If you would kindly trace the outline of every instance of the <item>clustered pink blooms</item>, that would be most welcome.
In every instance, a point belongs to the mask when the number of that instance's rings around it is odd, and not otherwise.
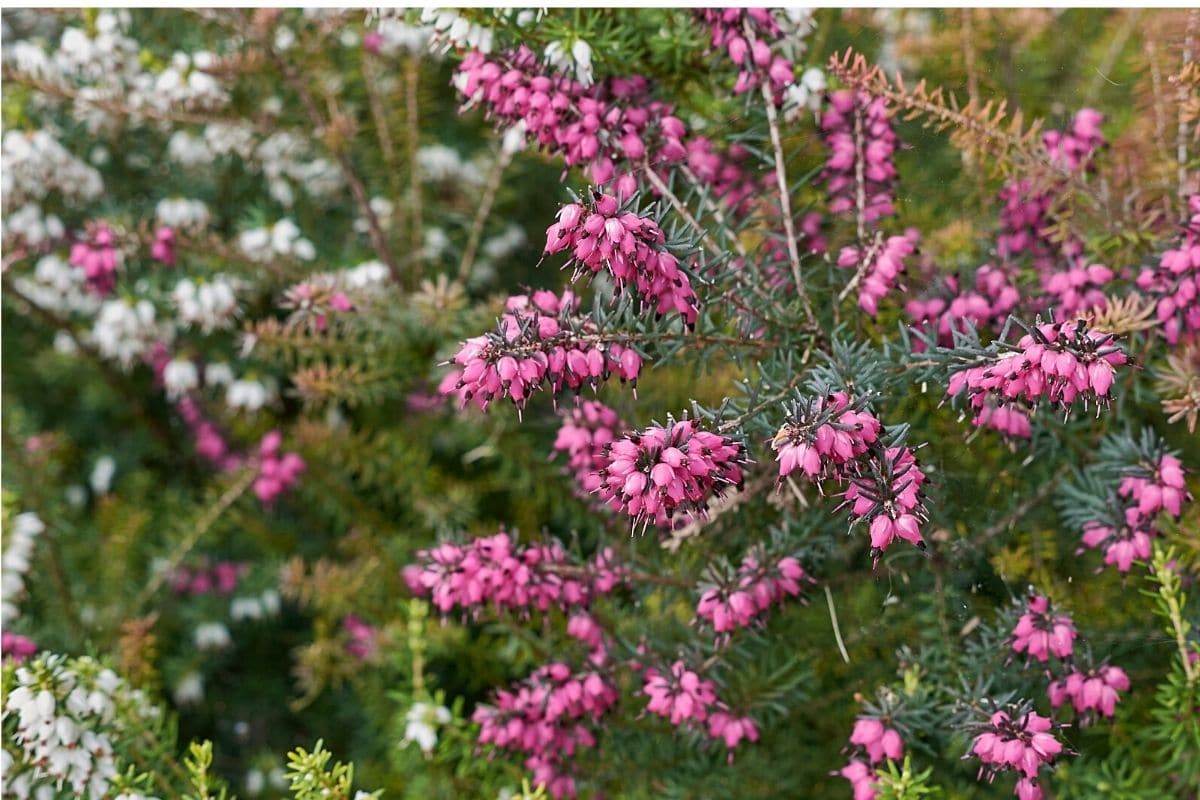
[[[205,416],[196,400],[186,394],[177,401],[176,409],[193,434],[196,454],[221,471],[233,471],[242,465],[242,459],[232,451],[224,436],[215,424]]]
[[[70,265],[83,269],[88,289],[99,295],[108,295],[115,289],[116,274],[121,262],[121,254],[117,248],[115,236],[111,228],[103,221],[92,226],[87,238],[72,245],[68,258]]]
[[[589,482],[599,481],[596,493],[612,509],[629,515],[635,528],[653,523],[661,528],[670,528],[677,515],[692,512],[703,515],[712,499],[721,495],[730,487],[740,488],[743,480],[744,446],[722,435],[704,430],[691,420],[676,421],[669,418],[666,427],[655,425],[643,431],[628,433],[605,447],[598,461],[599,468]]]
[[[176,234],[172,228],[165,226],[161,226],[156,230],[154,240],[151,245],[150,253],[152,258],[168,267],[174,267],[176,262]]]
[[[619,699],[619,693],[604,675],[595,670],[575,672],[564,663],[552,663],[540,668],[511,690],[498,690],[493,706],[480,705],[471,718],[481,726],[478,742],[526,754],[525,766],[533,772],[533,785],[545,787],[554,798],[576,796],[575,780],[569,773],[567,761],[581,748],[595,747],[596,739],[592,729]]]
[[[556,396],[565,387],[578,392],[586,383],[594,389],[612,374],[635,385],[642,366],[642,359],[632,347],[618,342],[595,341],[591,332],[594,326],[587,317],[572,316],[579,303],[574,294],[566,290],[561,297],[542,289],[529,296],[519,295],[508,298],[506,313],[500,319],[497,331],[466,340],[451,361],[460,368],[448,373],[439,386],[439,393],[458,396],[462,406],[471,401],[484,410],[496,397],[508,397],[521,410],[531,394],[547,384]]]
[[[553,445],[553,451],[567,454],[566,470],[575,476],[577,486],[584,497],[592,497],[599,484],[596,474],[601,467],[600,461],[604,448],[617,438],[618,432],[625,428],[616,411],[597,401],[585,401],[561,414],[562,423]]]
[[[201,595],[213,593],[224,595],[228,595],[235,591],[241,578],[249,572],[250,565],[244,562],[220,561],[212,565],[202,564],[194,566],[180,565],[171,572],[170,581],[173,590],[178,594]]]
[[[614,564],[612,550],[607,548],[598,553],[590,564],[574,564],[558,542],[518,546],[505,531],[492,536],[479,538],[466,545],[443,542],[432,548],[418,552],[418,562],[405,568],[404,577],[409,588],[416,595],[426,597],[445,615],[456,608],[476,616],[487,606],[527,613],[534,609],[544,612],[552,607],[567,609],[587,606],[594,597],[608,593],[620,582],[624,571]]]
[[[694,324],[698,310],[698,300],[687,275],[680,269],[678,259],[664,247],[665,235],[653,219],[623,209],[614,195],[595,193],[590,204],[575,203],[564,205],[557,215],[557,221],[548,228],[544,252],[549,254],[565,251],[570,255],[566,265],[574,267],[576,280],[581,274],[606,272],[612,277],[617,294],[634,289],[644,309],[653,309],[660,315],[677,311],[689,325]]]
[[[958,276],[948,276],[941,282],[944,290],[928,297],[909,301],[905,307],[906,312],[914,321],[915,327],[926,332],[936,331],[938,345],[952,346],[954,331],[965,331],[969,324],[977,328],[992,328],[998,331],[1020,300],[1020,295],[1006,270],[986,263],[976,271],[973,290],[960,291]],[[914,341],[914,351],[924,352],[924,342]]]
[[[1035,267],[1043,273],[1049,272],[1060,258],[1072,263],[1082,254],[1082,243],[1072,236],[1061,242],[1054,241],[1047,232],[1052,223],[1052,211],[1061,187],[1039,188],[1027,177],[1008,182],[999,193],[1002,206],[1000,214],[1001,230],[997,240],[997,252],[1006,262],[1028,252]],[[1077,112],[1070,130],[1064,132],[1052,131],[1043,134],[1043,145],[1051,162],[1069,172],[1090,171],[1094,166],[1094,155],[1106,143],[1099,127],[1104,118],[1097,111],[1086,108]]]
[[[734,214],[741,215],[749,211],[752,201],[767,180],[766,176],[756,177],[745,164],[750,158],[750,151],[738,144],[731,145],[725,152],[718,151],[710,139],[699,134],[687,139],[685,144],[686,154],[684,163],[701,185],[708,188],[710,196],[717,200],[723,200]],[[801,227],[810,237],[814,235],[812,221],[808,218],[815,214],[819,225],[820,215],[814,212],[804,218]]]
[[[1019,340],[1015,348],[1009,345],[990,363],[958,371],[951,375],[946,395],[953,397],[965,390],[971,407],[979,411],[990,399],[998,405],[1020,403],[1034,407],[1044,398],[1050,403],[1069,408],[1079,396],[1095,403],[1098,407],[1108,402],[1110,389],[1115,379],[1115,367],[1128,363],[1128,357],[1116,343],[1113,334],[1088,329],[1083,321],[1039,324]]]
[[[1119,667],[1105,664],[1098,668],[1084,672],[1074,669],[1064,678],[1060,678],[1049,685],[1048,692],[1052,707],[1056,709],[1068,701],[1085,721],[1098,712],[1104,717],[1113,717],[1116,704],[1120,699],[1119,691],[1129,691],[1131,684],[1126,673]]]
[[[566,630],[567,635],[586,645],[589,649],[589,662],[597,666],[601,666],[607,662],[608,644],[601,626],[594,616],[584,611],[578,611],[569,618]]]
[[[1155,465],[1138,465],[1137,472],[1123,478],[1117,490],[1118,507],[1114,520],[1092,520],[1083,525],[1083,543],[1090,548],[1105,548],[1105,565],[1116,565],[1121,573],[1129,572],[1134,560],[1147,561],[1151,555],[1151,539],[1159,533],[1154,519],[1164,511],[1177,518],[1181,515],[1183,505],[1193,499],[1186,487],[1182,463],[1177,457],[1165,453]]]
[[[850,739],[850,744],[859,750],[837,774],[851,782],[854,800],[873,800],[878,794],[876,787],[879,777],[876,766],[885,760],[898,760],[903,757],[903,742],[897,731],[884,725],[881,720],[870,717],[860,717],[855,723]],[[862,753],[867,757],[865,761],[860,757]]]
[[[991,715],[989,727],[974,738],[969,755],[973,755],[981,761],[979,777],[987,775],[990,783],[1000,771],[1012,768],[1020,774],[1015,791],[1016,796],[1022,800],[1041,800],[1043,794],[1037,782],[1038,772],[1042,765],[1052,765],[1056,756],[1063,751],[1063,746],[1052,732],[1054,726],[1051,720],[1030,710],[1014,719],[1005,711],[1001,710]]]
[[[1101,113],[1091,108],[1083,108],[1074,115],[1071,128],[1066,131],[1049,131],[1043,134],[1043,144],[1053,161],[1071,172],[1085,171],[1093,168],[1095,153],[1107,144],[1100,127],[1105,119]]]
[[[837,261],[839,267],[857,269],[856,278],[858,282],[858,304],[861,309],[872,316],[877,315],[879,303],[897,283],[901,274],[906,268],[905,259],[915,252],[918,235],[915,229],[910,229],[903,235],[881,237],[873,244],[864,248],[859,246],[846,246],[841,249]]]
[[[890,447],[880,453],[873,451],[858,477],[852,477],[844,495],[844,505],[849,504],[851,517],[869,523],[872,557],[876,563],[881,555],[898,537],[924,550],[925,544],[920,528],[927,516],[923,501],[922,487],[928,478],[917,463],[912,447]]]
[[[355,615],[347,615],[342,619],[341,624],[349,639],[345,646],[345,651],[361,660],[369,660],[374,656],[377,650],[377,632],[375,628]]]
[[[1107,299],[1102,287],[1113,280],[1114,274],[1111,269],[1101,264],[1085,265],[1081,260],[1076,260],[1064,269],[1042,275],[1042,289],[1049,297],[1059,319],[1073,318],[1080,313],[1096,309],[1104,309],[1107,305]]]
[[[259,446],[258,463],[258,473],[253,485],[253,490],[260,501],[267,505],[274,503],[280,496],[289,490],[298,482],[300,474],[305,471],[306,465],[301,456],[294,452],[281,452],[282,436],[279,431],[272,431],[264,436]]]
[[[881,97],[872,97],[866,93],[841,90],[831,94],[829,107],[821,116],[820,127],[831,152],[822,175],[830,196],[829,213],[836,215],[850,215],[861,212],[863,222],[870,223],[895,213],[893,196],[896,173],[893,157],[899,142],[892,128],[886,101]],[[864,197],[864,206],[858,209],[860,189]]]
[[[679,726],[692,721],[702,723],[707,720],[709,710],[717,704],[716,687],[712,680],[702,678],[680,660],[673,663],[668,674],[664,674],[652,667],[645,669],[643,691],[649,698],[646,710],[668,719],[672,725]]]
[[[0,657],[10,659],[16,663],[21,663],[34,655],[39,650],[37,645],[31,638],[5,630],[0,636]]]
[[[998,405],[994,399],[989,398],[980,406],[972,420],[972,424],[976,426],[991,429],[1010,439],[1029,439],[1032,435],[1031,417],[1028,411],[1021,406],[1013,405]]]
[[[772,52],[770,42],[783,38],[784,32],[770,10],[763,8],[729,8],[725,9],[697,9],[699,19],[710,28],[712,47],[724,50],[740,71],[733,90],[734,94],[741,94],[757,88],[766,80],[770,85],[775,104],[780,105],[786,89],[795,82],[793,63],[788,58]]]
[[[671,107],[647,98],[648,81],[643,77],[613,78],[588,86],[562,75],[545,74],[536,54],[524,45],[509,53],[491,56],[476,51],[467,55],[460,64],[453,83],[467,99],[467,105],[482,104],[488,117],[507,126],[521,125],[543,150],[563,157],[567,166],[585,166],[591,180],[598,185],[607,185],[617,177],[616,162],[634,164],[676,161],[683,157],[686,128],[671,112]],[[629,173],[618,179],[619,194],[628,196],[636,182]]]
[[[852,405],[847,392],[839,391],[822,398],[807,398],[796,405],[792,413],[771,442],[779,463],[779,481],[783,480],[796,470],[800,470],[811,480],[842,479],[858,470],[845,467],[861,458],[877,440],[883,427],[873,414]]]
[[[1136,280],[1136,285],[1156,302],[1156,313],[1162,334],[1170,344],[1175,344],[1182,338],[1193,339],[1200,330],[1200,194],[1190,196],[1188,203],[1190,217],[1184,226],[1183,236],[1179,248],[1164,251],[1156,267],[1142,269]]]
[[[789,556],[770,561],[759,554],[750,554],[745,557],[732,580],[725,585],[711,585],[702,592],[696,611],[697,618],[707,621],[718,634],[726,633],[764,619],[772,606],[782,604],[788,597],[799,597],[803,589],[802,583],[812,581],[796,558]]]
[[[1051,613],[1049,600],[1046,596],[1034,595],[1029,599],[1026,613],[1021,616],[1012,633],[1012,648],[1017,654],[1026,653],[1028,658],[1034,658],[1043,663],[1047,662],[1051,654],[1060,659],[1068,659],[1072,654],[1077,633],[1072,620],[1068,615],[1056,615]]]

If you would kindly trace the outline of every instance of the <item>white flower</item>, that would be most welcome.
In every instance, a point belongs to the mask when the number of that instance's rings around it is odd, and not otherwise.
[[[207,364],[205,370],[204,377],[206,385],[213,386],[218,386],[230,384],[234,381],[234,375],[232,369],[229,364],[222,362]]]
[[[175,400],[199,387],[199,371],[194,363],[190,359],[176,358],[166,364],[163,373],[163,383],[169,398]]]
[[[201,650],[220,650],[228,648],[232,643],[232,639],[228,630],[224,624],[216,622],[202,623],[195,629],[193,638],[195,646]]]
[[[203,677],[198,671],[190,671],[183,676],[173,691],[172,696],[177,705],[184,706],[200,703],[204,698],[205,694]]]
[[[97,460],[90,475],[89,482],[93,492],[98,495],[105,495],[109,493],[116,468],[116,462],[111,456],[105,455]]]
[[[792,120],[797,119],[804,110],[815,112],[819,110],[824,92],[827,84],[824,72],[817,67],[809,67],[802,75],[799,81],[788,87],[785,93],[785,107],[784,112],[785,118]]]
[[[262,771],[257,768],[253,768],[248,771],[244,780],[244,786],[246,794],[250,796],[256,796],[262,793],[265,787],[266,780]]]
[[[239,310],[235,291],[240,287],[236,281],[221,275],[217,275],[198,285],[187,279],[181,280],[172,292],[172,298],[177,310],[179,322],[185,326],[197,326],[205,333],[230,327],[237,315]]]
[[[254,597],[237,597],[231,603],[230,616],[233,621],[252,620],[262,619],[264,613],[264,609],[259,599]]]
[[[124,367],[128,368],[134,360],[160,340],[169,338],[156,322],[154,305],[144,299],[133,304],[122,298],[104,301],[95,321],[91,335],[99,351],[104,357],[116,360]]]
[[[7,544],[2,556],[3,579],[0,583],[0,597],[2,597],[2,610],[0,610],[0,621],[6,626],[20,616],[16,602],[24,592],[25,585],[23,577],[29,570],[36,537],[46,529],[40,518],[31,512],[25,512],[14,517],[6,534]]]
[[[423,253],[424,257],[430,260],[437,260],[446,250],[450,244],[448,236],[443,229],[436,227],[429,227],[425,229]]]
[[[405,717],[406,723],[404,739],[404,745],[415,741],[421,750],[427,754],[431,753],[437,742],[437,730],[439,726],[447,724],[451,721],[451,713],[446,707],[417,702],[410,708]]]
[[[214,154],[205,139],[194,136],[185,131],[179,130],[172,134],[167,145],[167,153],[169,158],[184,167],[197,167],[211,164],[214,159]]]
[[[575,72],[578,80],[585,86],[590,86],[593,82],[591,56],[592,58],[592,49],[586,41],[581,39],[575,41],[572,47],[572,53],[575,63]]]
[[[0,154],[0,170],[2,174],[3,208],[7,211],[31,201],[39,202],[53,192],[58,192],[70,201],[89,201],[98,198],[103,192],[103,182],[98,171],[66,150],[49,131],[39,130],[28,133],[22,130],[11,128],[4,132]]]
[[[271,393],[263,383],[255,380],[239,379],[230,384],[226,393],[226,403],[232,409],[239,409],[251,412],[256,412],[267,404],[271,398]]]
[[[43,216],[43,209],[31,201],[14,212],[5,215],[0,222],[3,227],[3,238],[17,237],[24,240],[29,245],[35,248],[43,243],[61,239],[65,232],[63,224],[59,218],[52,214]]]
[[[201,229],[207,226],[210,218],[209,210],[203,201],[178,197],[162,199],[156,206],[155,214],[158,222],[163,225],[178,229]]]

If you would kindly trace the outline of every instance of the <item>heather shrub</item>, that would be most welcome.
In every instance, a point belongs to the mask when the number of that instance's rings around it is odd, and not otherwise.
[[[1196,11],[634,9],[500,10],[156,10],[5,11],[3,72],[3,792],[14,797],[586,797],[1121,798],[1196,797],[1200,789],[1200,607],[1191,596],[1200,563],[1200,438],[1200,106]]]

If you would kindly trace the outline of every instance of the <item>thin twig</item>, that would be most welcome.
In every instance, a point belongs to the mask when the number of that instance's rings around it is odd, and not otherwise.
[[[845,663],[850,664],[850,658],[846,649],[840,630],[837,614],[829,584],[824,584],[824,591],[827,601],[832,626],[839,651]]]
[[[337,161],[360,212],[366,223],[372,244],[380,258],[387,266],[393,281],[400,284],[402,276],[399,265],[388,244],[376,215],[370,204],[370,199],[364,185],[342,145],[333,146],[326,140],[327,146]],[[288,84],[299,97],[316,130],[327,130],[330,121],[325,119],[302,78],[291,64],[278,55],[273,48],[263,42],[264,49],[283,74]]]
[[[722,258],[725,254],[719,245],[711,235],[699,222],[685,205],[646,161],[643,165],[643,171],[653,187],[665,198],[688,225],[700,238],[715,258]]]
[[[418,96],[419,82],[419,63],[415,57],[408,57],[405,66],[405,104],[406,140],[409,164],[409,211],[411,227],[410,246],[416,260],[416,273],[418,277],[422,272],[423,226],[420,181],[420,171],[417,156],[419,141],[419,100]]]
[[[1186,81],[1181,80],[1178,92],[1177,165],[1178,175],[1178,192],[1180,197],[1186,199],[1188,193],[1188,152],[1187,148],[1189,87]],[[1194,32],[1200,16],[1200,11],[1192,9],[1189,13],[1182,55],[1181,74],[1185,72],[1192,59],[1192,50],[1194,42]]]
[[[180,542],[167,560],[165,566],[154,575],[135,600],[134,609],[140,609],[161,587],[170,575],[212,526],[248,489],[256,477],[256,469],[246,468],[212,506],[209,507],[193,526],[191,532]]]
[[[764,98],[770,135],[774,152],[776,179],[779,187],[781,212],[783,217],[787,242],[787,248],[797,292],[804,308],[807,322],[811,325],[815,324],[815,316],[804,285],[790,199],[790,191],[787,177],[781,138],[773,94],[769,82],[763,80],[762,93]]]
[[[497,195],[504,171],[511,162],[513,155],[508,148],[501,146],[493,161],[482,198],[473,221],[459,271],[459,281],[465,286],[470,277],[484,228]]]

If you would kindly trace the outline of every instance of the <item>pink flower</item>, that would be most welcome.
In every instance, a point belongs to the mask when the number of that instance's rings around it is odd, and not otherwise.
[[[667,676],[651,668],[645,671],[643,691],[650,699],[646,708],[651,712],[669,719],[672,724],[678,726],[689,721],[706,722],[710,708],[716,704],[715,684],[711,680],[702,679],[694,672],[688,669],[682,661],[676,661]]]
[[[1012,633],[1012,648],[1017,653],[1025,653],[1043,663],[1047,662],[1051,654],[1061,659],[1069,658],[1073,651],[1073,641],[1078,636],[1070,616],[1051,614],[1048,597],[1033,595],[1028,602],[1028,612],[1021,616]]]
[[[151,246],[151,257],[168,267],[174,267],[176,262],[175,243],[176,235],[171,228],[164,226],[158,228],[155,234],[155,239]]]
[[[459,368],[453,381],[448,375],[439,386],[439,392],[456,395],[462,404],[473,402],[483,410],[497,397],[507,397],[521,410],[531,395],[547,385],[555,395],[567,388],[578,391],[586,384],[594,389],[612,374],[635,385],[642,367],[642,359],[631,347],[616,341],[594,341],[594,326],[588,318],[572,315],[578,300],[569,290],[560,297],[548,291],[537,291],[530,296],[518,295],[510,298],[496,331],[464,341],[452,360]]]
[[[282,435],[277,431],[272,431],[263,437],[259,447],[258,474],[252,486],[256,495],[265,505],[271,505],[283,494],[289,490],[298,482],[300,474],[306,470],[306,464],[299,455],[293,452],[281,453]]]
[[[0,656],[6,659],[10,659],[16,663],[23,663],[37,652],[38,648],[37,644],[27,637],[5,630],[0,636]]]
[[[835,392],[826,398],[810,399],[798,404],[771,443],[778,455],[780,481],[798,469],[811,480],[845,477],[845,465],[851,465],[868,451],[870,445],[877,440],[883,425],[871,413],[852,406],[846,392]]]
[[[868,764],[858,759],[852,759],[848,765],[844,767],[837,773],[851,782],[853,794],[853,800],[875,800],[879,793],[875,787],[878,781],[878,775]]]
[[[1111,718],[1115,712],[1115,706],[1120,698],[1119,692],[1129,690],[1131,685],[1127,674],[1119,667],[1105,665],[1085,673],[1077,669],[1051,683],[1048,692],[1053,708],[1057,708],[1069,700],[1086,724],[1098,711],[1101,716]]]
[[[924,549],[925,543],[920,528],[926,516],[923,501],[922,486],[928,479],[917,463],[913,450],[906,447],[892,447],[872,453],[862,466],[860,476],[852,479],[844,494],[843,505],[849,505],[851,517],[868,521],[873,560],[877,561],[881,554],[898,538]]]
[[[872,765],[885,759],[898,760],[903,757],[903,745],[899,732],[885,726],[880,720],[869,717],[860,717],[856,722],[850,738],[850,743],[864,748]]]
[[[653,219],[622,209],[616,196],[595,193],[589,205],[570,204],[561,208],[557,221],[547,230],[546,253],[568,252],[567,266],[574,267],[576,279],[582,274],[608,272],[618,293],[635,290],[644,310],[653,309],[659,316],[673,312],[680,313],[688,325],[695,323],[699,303],[687,275],[680,269],[678,259],[665,248],[665,236]]]
[[[872,223],[895,212],[893,199],[896,170],[892,157],[899,144],[891,125],[885,99],[841,89],[830,96],[830,106],[821,117],[820,125],[825,141],[831,152],[822,176],[830,197],[829,212],[836,215],[853,215],[860,212],[865,222]],[[858,174],[862,169],[864,205],[861,209],[857,208],[859,195]]]
[[[1041,765],[1052,765],[1056,756],[1063,751],[1063,747],[1052,732],[1053,724],[1050,719],[1029,711],[1014,719],[1005,711],[998,711],[992,715],[985,731],[977,735],[972,744],[970,753],[981,761],[980,778],[987,774],[991,780],[998,771],[1012,769],[1020,773],[1029,782],[1036,780]]]
[[[342,628],[349,635],[349,640],[345,646],[346,651],[360,660],[369,660],[373,658],[377,650],[377,632],[375,628],[354,615],[348,615],[342,619]]]
[[[916,230],[910,230],[906,235],[889,237],[880,240],[864,250],[854,246],[845,247],[841,250],[837,263],[839,267],[856,269],[859,280],[859,307],[871,316],[877,315],[879,301],[896,285],[902,272],[906,269],[904,259],[914,253],[917,239]]]
[[[709,586],[703,590],[696,611],[697,618],[709,622],[717,634],[726,633],[762,620],[773,605],[781,603],[787,598],[801,596],[803,583],[812,581],[794,557],[785,557],[773,562],[773,566],[767,566],[758,554],[750,554],[744,559],[732,581]]]
[[[730,487],[740,488],[743,476],[741,466],[744,461],[744,446],[726,437],[701,429],[691,420],[675,421],[669,418],[667,427],[653,426],[639,433],[629,433],[605,447],[594,476],[598,484],[596,492],[613,510],[629,514],[634,526],[652,524],[668,528],[676,515],[682,513],[704,514],[710,500],[721,495]]]
[[[115,237],[113,232],[105,222],[98,222],[91,226],[88,238],[72,245],[68,260],[71,265],[81,268],[84,272],[88,289],[101,296],[111,294],[115,288],[116,274],[122,259],[120,251],[116,248]]]

